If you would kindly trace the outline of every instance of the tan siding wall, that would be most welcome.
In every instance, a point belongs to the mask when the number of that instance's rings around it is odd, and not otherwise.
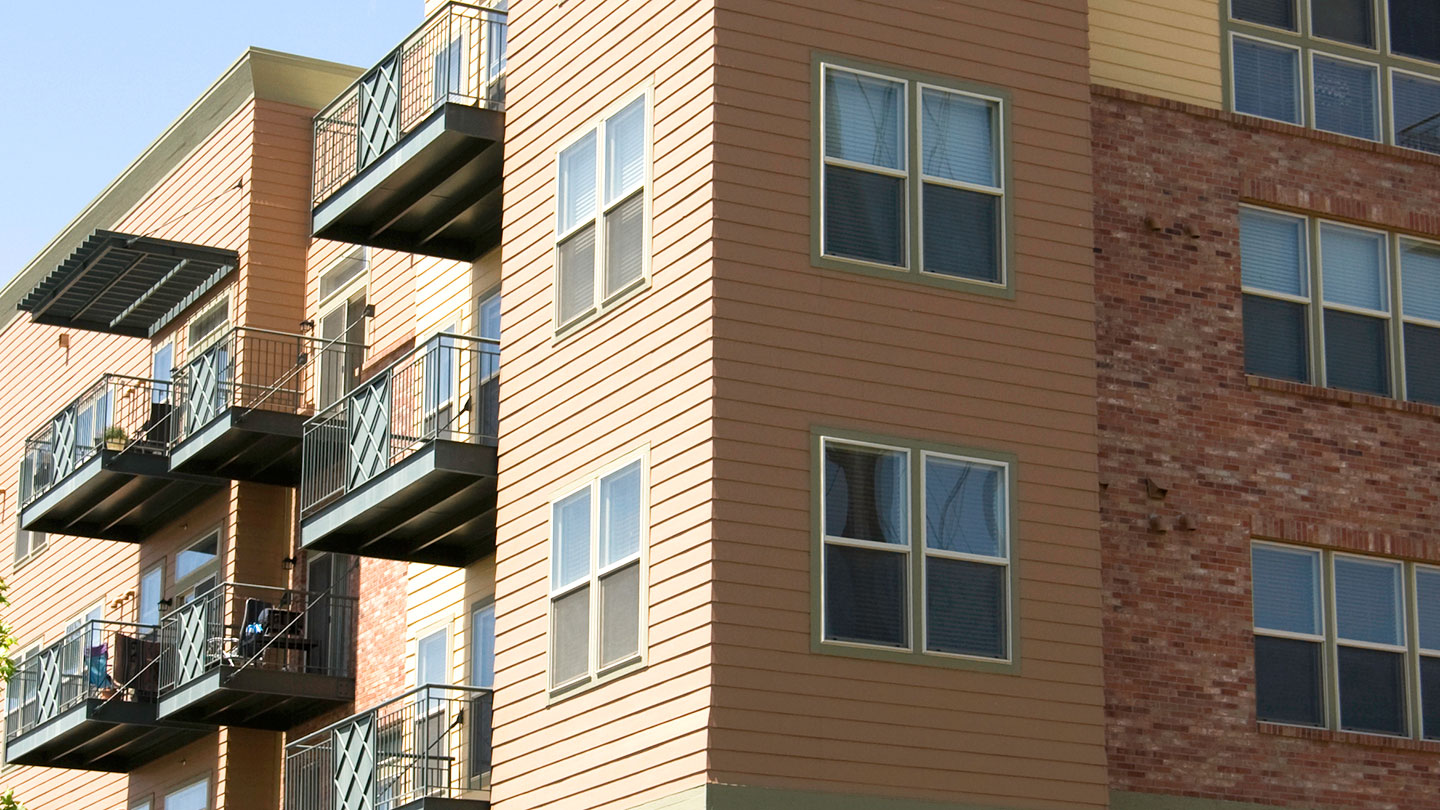
[[[1090,0],[1091,78],[1097,83],[1216,108],[1222,105],[1220,20],[1220,0]]]
[[[562,4],[547,0],[515,9],[510,22],[503,264],[504,322],[497,578],[496,808],[625,808],[704,782],[708,692],[710,404],[708,239],[710,215],[708,153],[713,52],[709,4],[684,2]],[[557,489],[647,442],[650,449],[647,668],[547,706],[548,500]],[[557,345],[552,324],[555,152],[558,143],[646,84],[653,83],[653,203],[650,288]]]
[[[720,1],[718,16],[715,290],[714,706],[711,722],[710,781],[1023,807],[1102,807],[1107,804],[1100,649],[1088,91],[1085,2],[947,2],[942,12],[923,2]],[[811,653],[811,427],[835,427],[1018,454],[1019,674],[999,674]],[[1016,297],[1010,301],[810,266],[812,59],[814,49],[1010,91],[1011,96]]]

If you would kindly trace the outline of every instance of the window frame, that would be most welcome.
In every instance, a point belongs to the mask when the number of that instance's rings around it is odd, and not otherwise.
[[[1420,646],[1419,627],[1420,616],[1417,574],[1422,569],[1440,574],[1440,564],[1301,544],[1252,536],[1250,543],[1251,556],[1251,676],[1255,679],[1253,637],[1259,635],[1321,643],[1322,724],[1317,726],[1257,719],[1258,724],[1330,731],[1383,739],[1440,742],[1440,736],[1425,737],[1421,658],[1440,658],[1440,651],[1428,651]],[[1258,546],[1319,556],[1319,585],[1322,600],[1320,616],[1322,634],[1316,637],[1259,628],[1254,621],[1255,590],[1253,549]],[[1339,676],[1339,652],[1342,647],[1374,650],[1402,655],[1405,682],[1401,691],[1407,733],[1402,735],[1344,728],[1341,713],[1341,686]],[[1401,606],[1397,618],[1402,624],[1401,633],[1404,646],[1340,639],[1335,567],[1336,559],[1352,559],[1374,564],[1398,565],[1400,569]]]
[[[814,51],[811,60],[811,264],[815,267],[859,273],[880,278],[909,281],[935,287],[1007,299],[1015,298],[1016,265],[1011,123],[1012,94],[1006,89],[880,63],[861,61],[838,54]],[[899,266],[825,254],[825,168],[832,165],[904,179],[905,265]],[[836,69],[902,84],[903,172],[825,156],[825,81],[827,69]],[[926,183],[999,197],[997,258],[998,282],[958,277],[924,269],[923,194]],[[923,171],[923,108],[920,102],[926,88],[995,104],[996,167],[1000,185],[989,187],[927,175]]]
[[[497,617],[495,597],[491,596],[473,602],[468,615],[467,658],[467,683],[473,687],[494,689],[495,669],[494,661],[496,638],[493,633],[495,621]],[[481,684],[478,676],[481,648],[477,618],[483,613],[488,611],[493,632],[490,641],[490,684]]]
[[[811,483],[811,652],[870,659],[1019,675],[1022,662],[1020,621],[1020,577],[1018,499],[1018,456],[1011,452],[887,436],[846,429],[815,426],[811,431],[812,478]],[[825,637],[825,547],[833,543],[875,549],[880,543],[832,537],[824,532],[825,449],[827,442],[906,453],[908,498],[907,591],[906,598],[907,644],[904,648],[850,641],[830,640]],[[926,564],[931,556],[993,564],[994,558],[928,548],[925,532],[925,460],[935,457],[1000,468],[1005,491],[1003,499],[1002,543],[1007,554],[1002,637],[1007,651],[1004,658],[928,650],[928,626],[926,622]]]
[[[12,571],[18,571],[41,554],[48,546],[48,537],[46,532],[27,530],[23,528],[22,520],[24,496],[29,487],[25,482],[28,477],[33,477],[34,472],[31,468],[33,460],[28,454],[22,453],[15,491],[13,522],[14,532],[12,536]],[[23,553],[21,553],[21,537],[25,537]]]
[[[183,329],[184,353],[184,365],[192,362],[214,344],[233,324],[233,288],[227,287],[208,302],[200,307],[194,314],[186,320]],[[216,312],[224,313],[220,325],[205,332],[197,337],[192,333],[196,326]],[[172,358],[175,350],[172,346]]]
[[[551,253],[551,285],[552,344],[561,342],[620,306],[651,286],[654,208],[653,203],[655,112],[653,83],[648,82],[626,92],[583,125],[560,140],[554,148],[552,157],[554,214]],[[642,185],[624,192],[608,205],[605,201],[606,188],[605,139],[608,120],[643,98],[644,124]],[[641,195],[641,271],[639,277],[607,296],[604,290],[607,255],[605,227],[606,216],[637,195]],[[595,200],[591,216],[565,230],[561,230],[562,203],[561,156],[569,149],[591,135],[595,135]],[[591,306],[567,321],[561,321],[561,245],[592,225],[595,229],[592,297]]]
[[[214,786],[208,773],[204,776],[174,783],[171,787],[165,789],[161,803],[161,810],[171,810],[170,801],[174,796],[201,784],[205,784],[205,800],[204,807],[200,810],[212,810],[214,806]]]
[[[549,546],[547,556],[546,673],[547,693],[551,703],[598,686],[643,668],[648,662],[648,644],[650,512],[650,466],[649,449],[648,445],[629,452],[555,491],[548,501]],[[600,488],[602,480],[638,463],[640,475],[639,492],[638,548],[636,554],[601,567],[600,562]],[[600,583],[608,575],[632,565],[638,566],[637,651],[632,655],[607,665],[600,663],[600,648],[603,619],[600,609]],[[590,504],[589,568],[587,576],[563,585],[556,585],[552,574],[557,546],[555,527],[555,505],[585,490],[589,490]],[[586,672],[563,682],[555,682],[554,665],[556,657],[555,606],[556,600],[587,586],[589,602],[587,647],[588,659]]]
[[[197,598],[208,591],[194,591],[196,585],[210,577],[215,578],[215,588],[224,582],[222,574],[224,568],[226,547],[226,535],[223,525],[215,525],[199,533],[175,552],[169,562],[170,568],[171,589],[174,595],[171,599],[177,599],[182,603],[171,608],[179,607],[186,603],[186,595]],[[215,536],[216,544],[215,558],[188,572],[183,576],[179,576],[179,565],[181,555],[208,540],[211,536]]]
[[[453,679],[453,641],[450,622],[446,621],[427,626],[415,633],[412,645],[414,665],[411,674],[412,686],[417,688],[429,684],[440,686],[452,685]],[[444,681],[424,681],[420,679],[422,644],[439,636],[443,657],[441,664]]]
[[[1400,144],[1395,123],[1394,80],[1396,74],[1408,74],[1440,84],[1440,62],[1398,54],[1391,51],[1388,0],[1373,0],[1371,11],[1375,45],[1371,48],[1315,35],[1311,0],[1292,0],[1297,28],[1290,30],[1236,18],[1233,13],[1233,0],[1220,0],[1222,91],[1223,109],[1234,113],[1267,120],[1278,120],[1236,110],[1234,41],[1237,36],[1271,45],[1286,47],[1300,51],[1301,119],[1299,123],[1279,122],[1374,143],[1380,143],[1423,153],[1440,154],[1440,149],[1426,150]],[[1317,54],[1374,68],[1377,76],[1376,123],[1380,131],[1375,139],[1317,129],[1316,124],[1314,59]]]

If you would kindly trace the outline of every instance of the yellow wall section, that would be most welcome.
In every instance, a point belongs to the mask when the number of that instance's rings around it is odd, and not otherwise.
[[[1216,108],[1222,107],[1222,85],[1220,61],[1220,0],[1090,0],[1091,78],[1096,83]]]

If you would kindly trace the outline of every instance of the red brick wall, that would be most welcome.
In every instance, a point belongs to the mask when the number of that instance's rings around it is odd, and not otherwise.
[[[1095,87],[1094,136],[1099,370],[1108,742],[1112,789],[1311,807],[1434,809],[1440,789],[1440,745],[1258,725],[1255,716],[1248,544],[1252,535],[1440,562],[1439,409],[1247,377],[1243,370],[1238,214],[1241,200],[1434,237],[1440,235],[1440,160],[1386,147],[1352,147],[1351,140]],[[1170,488],[1163,498],[1150,497],[1146,477]],[[1152,513],[1173,527],[1166,533],[1149,530]],[[1194,522],[1194,531],[1175,528],[1183,514]]]
[[[401,693],[407,687],[404,676],[406,617],[406,587],[407,563],[367,558],[361,560],[360,571],[355,709],[364,710]]]

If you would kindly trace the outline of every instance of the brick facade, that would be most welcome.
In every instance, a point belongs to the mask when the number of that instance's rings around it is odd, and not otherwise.
[[[1440,160],[1422,155],[1096,86],[1093,105],[1099,370],[1108,743],[1111,789],[1306,807],[1434,808],[1440,780],[1436,744],[1257,724],[1255,710],[1249,545],[1252,536],[1440,562],[1440,541],[1434,536],[1440,492],[1434,447],[1440,446],[1440,408],[1246,376],[1243,365],[1238,207],[1242,201],[1432,237],[1440,236]]]

